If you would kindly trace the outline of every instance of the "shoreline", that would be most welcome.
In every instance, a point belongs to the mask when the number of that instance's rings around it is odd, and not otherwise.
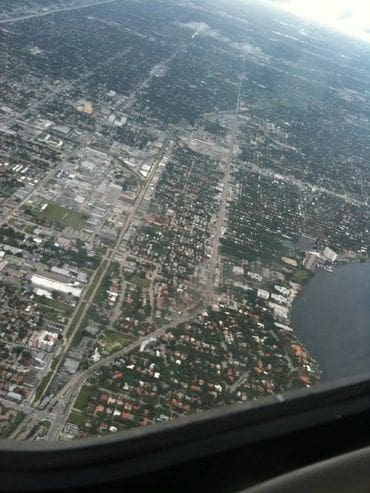
[[[309,283],[317,277],[318,272],[325,271],[332,274],[336,267],[354,264],[361,264],[370,263],[370,257],[353,258],[347,257],[346,259],[340,260],[331,266],[332,270],[324,269],[323,267],[319,267],[313,272],[311,276],[307,277],[304,281],[300,283],[289,281],[291,289],[294,294],[289,297],[288,312],[288,320],[287,318],[288,325],[292,330],[292,337],[294,337],[299,345],[303,348],[307,355],[315,364],[317,368],[317,372],[315,372],[315,377],[317,377],[319,382],[321,382],[321,378],[323,373],[322,366],[307,348],[305,343],[301,341],[301,337],[297,333],[297,328],[292,316],[293,310],[293,306],[297,299],[299,299],[302,293]],[[296,285],[293,289],[292,284]]]
[[[341,277],[342,268],[363,264],[367,270],[370,263],[370,258],[336,262],[330,274],[338,273],[338,268],[341,268],[339,272],[340,280],[336,285],[338,290],[334,288],[327,291],[331,277],[327,276],[323,277],[322,294],[320,287],[315,286],[315,291],[310,290],[307,294],[311,297],[308,301],[311,305],[309,317],[304,311],[301,304],[293,317],[293,311],[297,308],[296,303],[306,303],[304,291],[310,285],[309,281],[314,281],[320,273],[324,273],[323,269],[318,269],[310,279],[303,283],[292,300],[289,311],[289,322],[297,338],[313,360],[317,363],[320,372],[318,381],[330,381],[368,370],[361,367],[366,365],[365,352],[367,345],[363,340],[368,336],[367,325],[368,318],[362,315],[367,309],[363,300],[366,299],[366,289],[359,299],[359,307],[357,317],[353,317],[353,310],[348,310],[347,299],[350,306],[355,306],[357,289],[362,291],[361,278],[356,282],[358,275],[358,268],[353,278],[352,272],[344,272]],[[324,294],[329,295],[325,302],[325,309],[322,308]],[[321,308],[319,312],[314,303],[318,303]],[[349,279],[349,283],[342,282],[342,278]],[[351,284],[352,277],[355,284],[355,289]],[[349,370],[345,371],[347,363]],[[334,321],[336,316],[339,322]],[[343,359],[343,365],[340,364]],[[364,275],[367,280],[366,273]],[[344,350],[349,345],[348,349]]]

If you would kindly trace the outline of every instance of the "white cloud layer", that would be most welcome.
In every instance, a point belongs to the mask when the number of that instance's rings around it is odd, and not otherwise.
[[[308,18],[340,30],[350,35],[358,37],[370,42],[370,0],[281,0],[280,5],[287,10],[297,15]]]

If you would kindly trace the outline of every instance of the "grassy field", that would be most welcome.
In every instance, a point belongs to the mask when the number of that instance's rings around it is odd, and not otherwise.
[[[35,394],[35,399],[36,401],[40,399],[48,385],[51,379],[53,372],[52,373],[53,367],[54,364],[54,369],[59,360],[59,356],[53,361],[52,366],[52,368],[43,378],[37,388]]]
[[[85,214],[63,207],[55,203],[50,201],[46,201],[47,206],[41,210],[37,213],[37,217],[42,220],[44,220],[56,223],[63,227],[69,227],[73,229],[78,230],[82,228],[87,218]]]
[[[294,269],[293,273],[291,275],[289,280],[290,280],[299,284],[303,284],[314,275],[309,271],[297,268],[298,269]]]
[[[78,410],[83,411],[86,409],[86,406],[90,396],[95,390],[94,388],[90,387],[83,386],[81,389],[79,394],[75,402],[74,407],[74,408]]]
[[[97,271],[94,276],[94,282],[91,282],[91,283],[86,293],[86,299],[90,298],[96,287],[97,282],[99,281],[101,277],[104,270],[106,269],[108,261],[106,260],[104,260]],[[98,291],[99,293],[99,288]]]
[[[118,333],[113,331],[108,331],[104,336],[99,342],[99,345],[104,349],[110,353],[117,351],[123,348],[124,346],[128,344],[129,340],[125,337]]]
[[[63,312],[67,315],[71,315],[73,308],[72,306],[65,303],[61,301],[48,298],[44,296],[39,296],[35,295],[35,301],[47,307],[49,307],[59,312]]]
[[[20,412],[10,423],[6,425],[1,429],[0,434],[0,438],[6,438],[10,436],[22,422],[26,416],[24,413]]]
[[[79,307],[77,311],[73,317],[70,323],[70,326],[66,334],[67,339],[72,333],[76,327],[76,325],[78,322],[86,306],[86,302],[84,300]]]
[[[28,224],[24,229],[26,233],[33,233],[33,232],[36,228],[36,226]]]
[[[225,252],[221,250],[220,253],[221,256],[237,263],[239,263],[241,259],[238,257],[230,253],[226,252]]]
[[[85,422],[86,420],[86,416],[82,414],[80,414],[76,412],[72,412],[69,416],[67,422],[74,424],[78,426],[82,426]]]
[[[136,285],[136,286],[144,288],[148,288],[150,285],[150,280],[147,279],[142,277],[135,273],[126,273],[124,277],[129,282]]]

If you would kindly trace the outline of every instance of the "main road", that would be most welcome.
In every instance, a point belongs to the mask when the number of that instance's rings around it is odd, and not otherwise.
[[[220,210],[215,228],[216,228],[215,237],[213,242],[212,253],[209,266],[207,287],[205,293],[205,297],[206,305],[209,305],[214,291],[216,267],[218,265],[220,241],[222,233],[222,229],[226,216],[226,212],[227,200],[230,188],[231,167],[238,127],[240,105],[242,84],[243,84],[245,60],[243,60],[242,69],[239,79],[238,92],[231,138],[228,155],[226,161],[226,167],[224,175]]]

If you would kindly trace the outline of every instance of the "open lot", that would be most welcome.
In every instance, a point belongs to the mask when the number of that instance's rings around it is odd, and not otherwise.
[[[113,331],[108,331],[103,338],[99,341],[99,345],[104,349],[110,353],[113,352],[117,351],[124,347],[128,342],[128,339],[120,334],[117,333]]]
[[[82,228],[85,221],[86,221],[87,217],[85,214],[63,207],[51,201],[45,202],[46,206],[41,209],[37,215],[38,219],[45,220],[59,224],[60,226],[74,228],[72,229],[78,230]]]

